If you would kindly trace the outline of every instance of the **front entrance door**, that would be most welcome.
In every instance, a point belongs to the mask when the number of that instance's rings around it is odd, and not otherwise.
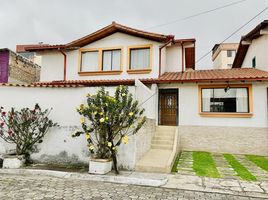
[[[169,125],[174,126],[178,125],[178,89],[160,89],[159,92],[159,124],[162,125]]]

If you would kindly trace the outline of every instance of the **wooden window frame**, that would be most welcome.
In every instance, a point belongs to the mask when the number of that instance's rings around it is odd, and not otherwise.
[[[223,84],[221,85],[199,85],[198,88],[198,99],[199,115],[203,117],[219,117],[238,118],[251,118],[253,115],[253,102],[252,89],[252,85],[250,84],[233,84],[229,85],[227,84]],[[227,112],[202,112],[202,89],[224,88],[226,88],[227,87],[234,88],[247,88],[248,90],[248,98],[249,112],[247,113],[235,112],[237,113]]]
[[[98,48],[87,48],[79,49],[78,56],[78,75],[82,76],[86,76],[103,75],[118,75],[122,73],[123,65],[123,48],[121,45],[120,47],[116,47]],[[120,56],[120,70],[104,71],[102,70],[103,58],[103,51],[105,51],[106,50],[119,50],[121,51]],[[82,66],[81,65],[82,57],[82,53],[85,52],[93,52],[96,51],[98,52],[98,71],[81,71]]]
[[[142,45],[128,46],[127,51],[127,73],[132,74],[147,74],[151,72],[152,70],[152,57],[153,45],[151,44],[145,44],[147,45]],[[146,49],[149,48],[150,55],[148,56],[150,56],[149,60],[149,64],[148,68],[142,69],[131,69],[130,66],[130,55],[131,57],[130,53],[132,49]]]

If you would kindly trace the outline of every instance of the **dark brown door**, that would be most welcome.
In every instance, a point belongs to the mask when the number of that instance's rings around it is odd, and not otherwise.
[[[174,126],[178,125],[178,90],[176,89],[162,89],[160,90],[159,91],[159,124],[162,125],[169,125]]]
[[[186,64],[186,68],[190,68],[195,69],[195,48],[193,47],[189,48],[185,48],[185,56]]]

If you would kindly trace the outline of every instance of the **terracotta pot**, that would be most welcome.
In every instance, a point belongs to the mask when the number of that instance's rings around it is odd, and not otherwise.
[[[91,158],[89,161],[89,173],[94,174],[106,174],[111,171],[112,167],[112,160],[110,159],[95,159]]]

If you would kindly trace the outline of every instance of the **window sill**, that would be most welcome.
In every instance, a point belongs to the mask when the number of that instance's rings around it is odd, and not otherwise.
[[[131,74],[147,74],[151,72],[153,70],[151,69],[135,69],[137,70],[133,69],[132,70],[130,69],[126,71],[128,72],[126,73]]]
[[[93,71],[91,72],[78,72],[78,75],[83,76],[87,76],[102,75],[118,75],[122,73],[122,71]]]
[[[222,113],[218,112],[210,113],[202,112],[198,114],[202,117],[220,117],[235,118],[251,118],[253,115],[253,113]]]

